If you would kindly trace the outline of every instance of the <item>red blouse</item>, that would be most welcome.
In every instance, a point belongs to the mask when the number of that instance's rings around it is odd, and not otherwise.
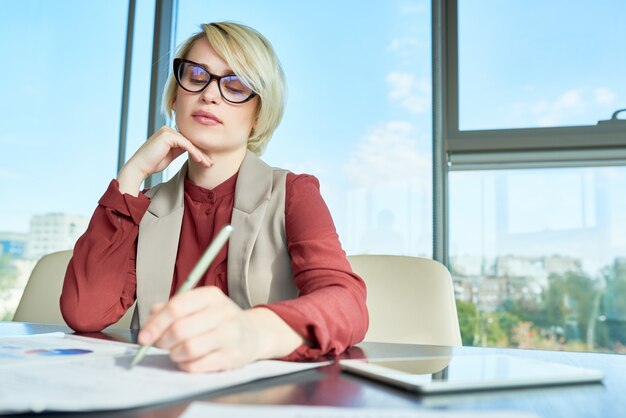
[[[319,191],[319,183],[314,176],[288,174],[286,182],[285,226],[292,271],[300,295],[296,299],[261,305],[273,311],[298,333],[308,341],[284,359],[292,360],[338,354],[362,340],[368,327],[365,286],[360,277],[353,273],[340,243],[329,211]],[[67,270],[60,302],[64,319],[71,328],[80,332],[98,331],[118,321],[136,299],[136,246],[139,224],[151,201],[142,193],[137,197],[120,193],[117,181],[113,180],[99,202],[86,232],[77,242]],[[185,180],[184,210],[176,262],[170,295],[181,285],[221,226],[231,221],[237,178],[236,174],[210,191]],[[228,246],[224,246],[198,285],[215,285],[228,295],[227,268]]]

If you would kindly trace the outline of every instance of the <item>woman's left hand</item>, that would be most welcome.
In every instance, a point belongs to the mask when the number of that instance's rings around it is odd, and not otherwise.
[[[240,367],[261,358],[263,354],[260,333],[264,331],[259,328],[255,320],[255,309],[243,310],[214,285],[198,288],[174,297],[166,304],[153,305],[150,318],[139,334],[138,339],[141,344],[153,343],[158,347],[170,350],[170,356],[180,369],[191,372],[221,371]]]

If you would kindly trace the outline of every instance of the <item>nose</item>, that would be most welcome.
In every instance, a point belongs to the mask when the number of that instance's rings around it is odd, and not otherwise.
[[[221,95],[219,89],[218,80],[212,78],[209,83],[205,89],[201,93],[201,99],[207,103],[218,103],[221,99]]]

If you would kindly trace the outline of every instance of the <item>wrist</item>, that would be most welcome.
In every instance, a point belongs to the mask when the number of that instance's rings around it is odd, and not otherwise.
[[[146,178],[140,170],[135,168],[127,163],[119,172],[117,180],[119,184],[119,189],[122,194],[126,193],[136,197],[139,193],[140,188],[142,183]]]
[[[257,347],[256,360],[265,359],[278,358],[286,356],[291,353],[303,343],[303,338],[297,333],[275,313],[269,309],[265,308],[255,308],[244,311],[253,326],[257,336]]]

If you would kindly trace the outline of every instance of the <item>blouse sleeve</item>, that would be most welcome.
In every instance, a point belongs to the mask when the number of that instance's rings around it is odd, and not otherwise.
[[[120,193],[118,181],[112,180],[108,188],[100,200],[86,231],[77,241],[67,269],[60,299],[61,312],[67,324],[77,332],[96,332],[118,321],[134,302],[136,293],[136,242],[139,224],[150,203],[150,199],[142,193],[137,197]]]
[[[299,293],[298,298],[265,305],[279,316],[308,342],[283,359],[292,360],[338,354],[362,340],[368,327],[368,313],[366,305],[366,288],[362,279],[353,272],[342,248],[330,213],[320,193],[318,179],[309,175],[296,175],[291,173],[287,175],[285,214],[285,225],[292,270]]]

